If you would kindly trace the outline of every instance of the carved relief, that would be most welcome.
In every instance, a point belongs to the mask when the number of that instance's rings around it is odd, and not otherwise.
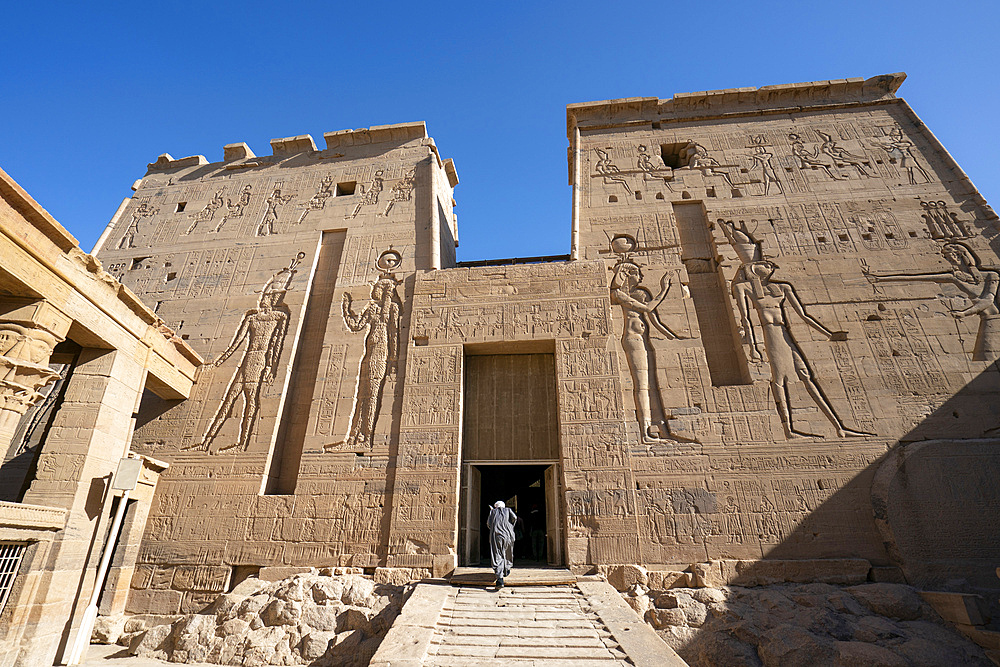
[[[770,194],[771,184],[776,185],[779,193],[784,193],[784,189],[771,163],[771,161],[774,155],[764,143],[764,138],[762,134],[760,137],[751,139],[753,145],[752,152],[749,156],[753,163],[752,172],[760,168],[760,181],[763,185],[763,190],[761,194],[766,195]]]
[[[23,428],[16,447],[15,455],[20,455],[31,449],[35,445],[39,444],[35,437],[39,428],[51,414],[52,410],[55,406],[63,386],[71,368],[70,364],[61,364],[54,382],[41,386],[37,389],[44,397],[26,415],[27,423],[23,424]]]
[[[719,220],[720,225],[743,264],[732,282],[732,291],[740,313],[743,333],[750,346],[751,361],[761,363],[766,355],[771,371],[771,388],[788,438],[800,436],[823,437],[816,434],[803,432],[795,427],[788,385],[795,382],[803,383],[813,401],[821,411],[835,426],[839,437],[860,437],[874,435],[846,427],[816,381],[804,353],[793,337],[787,315],[787,309],[791,309],[808,325],[833,341],[846,340],[846,332],[829,330],[807,312],[792,284],[772,279],[778,265],[763,258],[760,243],[753,238],[745,225],[737,226],[731,221]],[[763,340],[759,339],[750,318],[751,309],[756,312],[763,332]]]
[[[626,178],[621,174],[621,170],[613,162],[609,156],[608,152],[599,148],[594,148],[599,158],[595,166],[597,174],[603,176],[603,182],[609,185],[617,183],[623,187],[628,194],[632,195],[632,190],[628,183]]]
[[[799,134],[791,133],[787,136],[791,142],[792,154],[797,161],[800,169],[822,169],[832,180],[847,180],[836,169],[835,162],[831,156],[820,152],[820,147],[816,146],[811,152],[807,149]]]
[[[44,396],[39,390],[57,378],[59,374],[47,365],[55,345],[63,340],[69,322],[42,302],[41,306],[31,303],[18,308],[4,321],[0,321],[0,452],[6,450],[22,416]],[[58,324],[54,330],[51,324],[44,326],[38,322],[50,319]],[[44,310],[46,315],[39,317],[39,312]]]
[[[210,221],[214,218],[215,212],[226,203],[222,195],[224,188],[220,188],[202,210],[197,213],[190,216],[193,220],[189,228],[185,231],[183,235],[190,235],[196,228],[198,223]]]
[[[264,215],[256,231],[256,236],[267,236],[275,233],[273,225],[277,221],[279,208],[288,203],[294,196],[294,194],[284,195],[281,194],[281,183],[277,183],[272,193],[265,201],[267,207]]]
[[[639,266],[630,257],[630,253],[636,249],[638,244],[630,235],[620,235],[611,240],[612,250],[619,255],[610,287],[611,304],[620,306],[623,314],[623,333],[621,342],[632,378],[637,417],[643,441],[653,441],[670,436],[661,402],[656,370],[656,361],[650,338],[650,326],[669,340],[682,338],[662,323],[656,309],[666,298],[672,283],[668,273],[663,276],[656,297],[641,284],[642,274]]]
[[[899,126],[895,126],[890,131],[888,136],[876,140],[887,153],[890,163],[895,164],[906,172],[909,185],[919,184],[916,178],[917,172],[922,177],[920,183],[929,183],[931,179],[927,171],[922,167],[913,154],[914,144],[905,137],[902,130]]]
[[[383,215],[387,217],[395,204],[411,200],[415,184],[415,169],[410,169],[403,178],[403,179],[396,183],[391,190],[389,200]]]
[[[132,211],[131,221],[117,247],[118,250],[135,248],[135,237],[138,232],[139,221],[143,218],[150,217],[157,213],[159,209],[150,205],[150,197],[143,197],[140,201],[140,205]]]
[[[334,189],[335,183],[332,175],[328,174],[323,178],[317,191],[313,196],[302,205],[304,209],[296,223],[302,223],[311,211],[319,211],[324,209],[328,199],[334,196]]]
[[[937,240],[951,240],[968,238],[972,236],[966,222],[960,220],[954,212],[949,211],[945,201],[921,201],[920,206],[925,212],[922,216],[926,224],[927,231],[931,238]]]
[[[953,302],[948,305],[953,317],[959,319],[973,315],[979,315],[980,324],[972,359],[979,361],[992,361],[1000,357],[1000,305],[998,301],[998,287],[1000,283],[1000,270],[983,268],[978,257],[967,245],[957,242],[945,243],[941,250],[942,256],[953,266],[950,271],[934,273],[886,274],[865,272],[870,282],[922,282],[951,283],[969,298],[957,304]]]
[[[851,166],[858,172],[859,176],[868,177],[871,176],[865,168],[867,161],[865,157],[853,155],[845,149],[839,146],[832,136],[819,130],[815,130],[822,140],[820,147],[820,152],[830,157],[837,168]]]
[[[378,203],[380,195],[384,186],[383,169],[375,170],[372,180],[367,189],[362,185],[358,185],[362,190],[362,197],[352,214],[350,218],[356,218],[364,205],[374,205]]]
[[[246,208],[250,203],[253,189],[252,184],[247,184],[242,189],[236,203],[227,198],[227,212],[211,232],[220,232],[223,226],[229,219],[243,216]]]
[[[690,168],[700,170],[704,176],[722,176],[731,188],[735,188],[734,184],[728,172],[724,171],[717,171],[717,169],[735,167],[738,165],[723,165],[715,158],[714,158],[704,146],[696,142],[690,142],[681,154],[681,158]]]
[[[642,172],[644,181],[651,180],[660,180],[670,189],[670,181],[673,180],[673,173],[672,169],[663,164],[662,159],[657,155],[650,153],[646,145],[640,144],[636,148],[638,154],[637,163],[638,169]]]
[[[382,253],[377,262],[377,267],[383,272],[372,286],[370,304],[359,314],[354,312],[350,295],[345,292],[342,304],[343,318],[348,328],[354,332],[360,332],[367,329],[365,340],[365,352],[361,361],[355,395],[355,407],[346,443],[347,447],[373,448],[376,421],[381,408],[382,395],[385,383],[390,374],[395,375],[399,343],[399,332],[402,303],[397,291],[398,282],[392,272],[401,264],[401,255],[392,249]],[[331,451],[342,443],[324,446],[325,451]]]
[[[262,288],[257,307],[246,312],[230,344],[212,366],[219,367],[246,343],[246,350],[225,391],[224,397],[201,442],[184,448],[202,450],[212,454],[236,448],[246,452],[259,414],[262,389],[274,381],[290,318],[289,309],[282,301],[305,253],[299,253],[288,265],[272,276]],[[232,416],[236,402],[242,398],[239,435],[236,441],[221,447],[213,446],[225,422]]]

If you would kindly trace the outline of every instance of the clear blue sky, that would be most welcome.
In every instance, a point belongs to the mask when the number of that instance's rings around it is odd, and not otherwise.
[[[1000,140],[997,131],[1000,8],[995,2],[850,2],[617,2],[535,3],[333,2],[7,3],[4,9],[4,67],[0,75],[0,165],[90,249],[130,186],[159,153],[221,160],[223,144],[245,140],[257,154],[269,154],[271,138],[310,133],[322,145],[323,132],[424,119],[444,156],[454,158],[461,181],[456,191],[461,239],[460,260],[568,253],[571,202],[566,169],[565,104],[633,96],[667,97],[679,92],[906,72],[910,77],[899,92],[938,136],[991,203],[998,204]]]

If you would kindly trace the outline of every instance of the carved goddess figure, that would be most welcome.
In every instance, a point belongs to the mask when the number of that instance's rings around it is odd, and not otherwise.
[[[616,266],[610,289],[611,302],[621,307],[624,319],[623,326],[622,345],[633,380],[633,386],[637,415],[644,441],[654,441],[667,436],[666,425],[660,420],[654,425],[652,406],[654,402],[659,402],[659,392],[656,377],[655,358],[649,336],[650,325],[671,339],[680,338],[661,322],[655,310],[661,304],[669,292],[671,281],[666,273],[661,280],[660,291],[655,297],[645,288],[640,285],[642,274],[639,266],[629,259],[622,259]]]
[[[957,320],[974,314],[979,316],[980,324],[972,359],[979,361],[992,361],[1000,357],[1000,303],[997,298],[1000,285],[1000,271],[983,268],[979,259],[969,247],[959,242],[949,242],[942,247],[942,255],[952,266],[951,271],[925,274],[878,274],[868,273],[867,277],[874,282],[932,282],[953,284],[968,297],[971,303],[968,307],[950,311]]]
[[[373,448],[375,425],[380,409],[384,385],[390,372],[394,372],[398,353],[400,320],[402,304],[396,289],[397,282],[392,276],[384,274],[374,284],[371,291],[371,301],[359,315],[353,312],[351,296],[345,292],[342,304],[344,322],[353,333],[368,329],[365,341],[365,352],[360,365],[354,413],[346,446]]]
[[[224,397],[202,441],[185,449],[200,449],[213,454],[238,447],[242,452],[247,449],[259,413],[262,389],[274,381],[290,318],[288,307],[281,302],[296,272],[295,268],[305,254],[300,252],[289,266],[276,273],[263,287],[257,307],[246,312],[230,344],[212,365],[219,368],[246,342],[246,350],[226,389]],[[235,442],[216,449],[211,448],[223,426],[232,414],[236,403],[242,397],[243,403],[239,434]]]

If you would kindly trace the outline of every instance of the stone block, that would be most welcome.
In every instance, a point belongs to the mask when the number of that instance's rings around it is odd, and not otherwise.
[[[141,591],[135,590],[130,594],[125,613],[136,614],[170,615],[179,613],[183,596],[182,591],[146,589]]]
[[[984,625],[989,619],[985,611],[985,606],[982,597],[978,595],[948,592],[920,591],[919,595],[944,619],[952,623],[974,626]]]
[[[598,565],[598,573],[604,576],[611,585],[618,591],[623,592],[631,590],[636,584],[647,585],[648,581],[648,577],[646,569],[640,565],[622,564],[617,565]]]
[[[907,584],[905,576],[900,568],[893,566],[873,566],[869,573],[869,580],[873,582],[882,583],[890,583]]]
[[[412,582],[431,577],[431,571],[425,568],[376,568],[373,577],[373,581],[377,584],[405,585]]]
[[[849,587],[847,590],[857,599],[874,613],[900,620],[915,620],[921,616],[921,598],[914,589],[906,585],[885,583],[872,583]]]
[[[301,574],[313,572],[313,568],[307,567],[279,566],[268,566],[261,568],[257,578],[262,581],[269,582],[273,582],[280,581],[286,578],[297,574]]]
[[[649,571],[647,574],[647,586],[652,590],[665,590],[673,588],[686,588],[691,586],[691,574],[687,572],[673,571]]]
[[[871,563],[863,559],[813,559],[807,560],[716,560],[705,563],[697,563],[690,566],[693,587],[717,588],[728,585],[747,586],[760,586],[781,583],[825,583],[843,585],[859,584],[867,581]]]

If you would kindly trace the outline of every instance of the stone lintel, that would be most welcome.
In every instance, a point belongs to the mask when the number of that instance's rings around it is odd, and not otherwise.
[[[32,223],[34,227],[61,250],[65,252],[78,247],[79,243],[75,238],[4,171],[0,168],[0,194],[11,206]]]
[[[308,152],[316,152],[317,148],[313,139],[310,134],[305,134],[292,137],[271,139],[270,143],[272,150],[274,156],[285,156]]]
[[[68,509],[0,501],[0,525],[6,528],[35,529],[53,531],[58,531],[65,527]]]
[[[11,323],[35,329],[41,329],[60,341],[64,339],[72,322],[71,318],[44,299],[7,298],[0,298],[0,322]]]

